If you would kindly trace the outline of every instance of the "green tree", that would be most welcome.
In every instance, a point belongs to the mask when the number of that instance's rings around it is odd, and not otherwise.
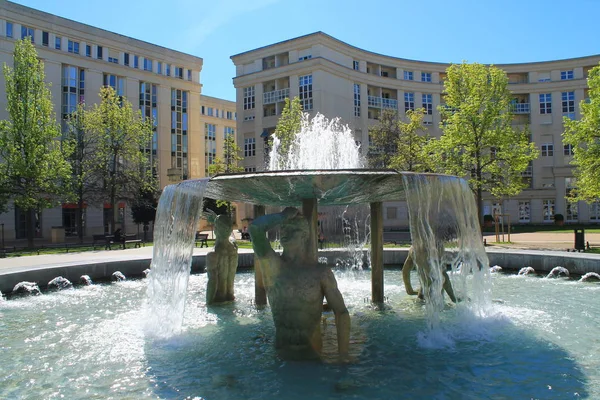
[[[229,134],[224,138],[223,151],[223,158],[219,157],[215,158],[215,162],[208,167],[209,175],[212,176],[222,173],[230,173],[243,172],[245,168],[238,163],[244,158],[240,156],[241,150],[237,145],[235,139],[235,134]],[[228,213],[232,216],[233,208],[230,201],[217,200],[215,205],[219,208],[226,207]]]
[[[288,98],[285,99],[285,104],[275,130],[274,134],[280,141],[280,143],[277,151],[280,162],[283,166],[287,161],[288,152],[296,136],[300,131],[303,117],[303,112],[301,103],[299,97],[295,97],[291,100]]]
[[[108,221],[111,232],[115,230],[116,214],[119,210],[114,206],[121,200],[129,201],[133,200],[139,191],[145,189],[152,190],[155,184],[147,156],[143,150],[151,140],[152,134],[152,120],[142,117],[141,112],[133,110],[132,105],[125,99],[117,95],[112,87],[103,87],[100,92],[101,102],[93,106],[86,114],[85,121],[87,134],[92,135],[95,145],[92,161],[93,169],[92,173],[102,186],[100,194],[101,200],[107,201],[112,205],[113,211]]]
[[[241,150],[237,144],[236,145],[235,134],[230,133],[224,138],[223,151],[223,157],[216,157],[213,164],[209,165],[208,169],[210,177],[221,173],[228,173],[243,172],[244,168],[238,163],[244,158],[240,156]]]
[[[60,128],[56,121],[49,85],[45,82],[44,65],[38,58],[37,53],[29,38],[15,42],[13,69],[4,64],[4,73],[6,88],[8,119],[0,122],[0,177],[2,202],[0,208],[6,208],[6,198],[12,198],[15,205],[25,212],[26,219],[28,246],[34,246],[34,214],[37,210],[54,206],[67,197],[71,171],[67,159],[73,149],[69,141],[61,141]]]
[[[87,133],[87,112],[83,103],[79,103],[77,107],[67,118],[65,135],[74,145],[74,151],[69,159],[72,171],[72,177],[70,181],[74,201],[77,205],[76,213],[77,225],[77,233],[81,243],[83,240],[84,215],[83,210],[86,202],[92,202],[101,199],[102,187],[95,175],[95,156],[97,140],[97,136]]]
[[[447,77],[444,88],[445,106],[438,107],[442,117],[440,126],[443,133],[439,140],[432,140],[428,148],[432,155],[432,161],[439,172],[465,177],[476,196],[480,221],[482,217],[482,198],[484,190],[496,197],[517,195],[528,183],[520,176],[538,155],[534,143],[529,143],[529,132],[527,128],[521,130],[513,128],[510,106],[512,96],[508,88],[508,80],[505,72],[498,68],[475,63],[464,63],[452,65],[447,69]]]
[[[148,241],[147,235],[149,223],[155,221],[157,207],[160,194],[156,187],[144,187],[139,190],[131,205],[131,214],[134,223],[143,225],[144,241]]]
[[[564,123],[563,144],[572,146],[574,153],[571,163],[575,166],[574,175],[577,182],[577,188],[573,190],[570,199],[574,201],[581,200],[588,202],[598,201],[600,197],[600,64],[590,70],[588,76],[589,102],[584,101],[580,102],[581,120],[574,120],[564,117]]]
[[[369,134],[372,144],[368,154],[368,158],[371,168],[391,168],[403,171],[424,172],[430,170],[429,160],[431,156],[424,150],[430,137],[424,133],[423,124],[424,109],[408,110],[406,114],[407,122],[400,120],[397,110],[386,109],[380,116],[378,123],[369,129]]]

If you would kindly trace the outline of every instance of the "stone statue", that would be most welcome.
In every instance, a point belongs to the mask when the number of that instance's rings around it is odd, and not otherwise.
[[[214,218],[215,240],[214,250],[208,253],[206,259],[206,263],[208,279],[206,294],[206,305],[235,300],[234,291],[234,280],[238,264],[238,249],[234,239],[231,235],[233,229],[231,218],[227,215],[219,215]]]
[[[412,289],[412,285],[410,279],[410,272],[417,267],[414,261],[414,249],[412,245],[409,250],[408,254],[402,269],[403,276],[403,280],[406,292],[410,295],[418,295],[419,299],[423,299],[423,288],[421,287],[418,292]],[[449,277],[444,267],[442,267],[442,273],[444,281],[443,284],[443,288],[454,303],[457,302],[452,285]],[[440,250],[443,252],[443,245]]]
[[[335,316],[339,356],[347,361],[349,346],[350,317],[332,271],[328,267],[307,258],[309,241],[309,226],[307,220],[294,208],[289,207],[280,213],[265,215],[254,220],[249,229],[255,254],[259,261],[264,285],[272,312],[276,331],[275,346],[281,357],[287,359],[304,359],[319,358],[322,349],[321,322],[324,297]],[[268,230],[280,226],[280,241],[284,252],[280,255],[272,249],[266,234]]]

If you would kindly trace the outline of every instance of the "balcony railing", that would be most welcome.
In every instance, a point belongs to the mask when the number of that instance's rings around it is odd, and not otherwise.
[[[264,93],[263,96],[263,104],[270,104],[279,102],[284,100],[289,97],[289,88],[284,88],[286,89],[281,89],[269,92]]]
[[[373,96],[368,96],[368,107],[372,107],[386,109],[397,109],[398,107],[398,100],[396,99],[392,99]]]
[[[529,114],[530,112],[530,103],[517,103],[511,105],[511,112],[515,114]]]

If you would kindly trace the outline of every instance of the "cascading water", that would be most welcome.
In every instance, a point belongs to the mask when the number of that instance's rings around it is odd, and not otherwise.
[[[276,135],[273,139],[273,145],[269,157],[269,170],[300,170],[307,169],[330,170],[363,168],[365,163],[360,151],[360,147],[357,143],[349,127],[341,123],[339,117],[330,120],[318,112],[311,120],[308,114],[303,114],[300,131],[296,136],[286,155],[279,154],[280,142]]]
[[[148,280],[148,316],[146,325],[147,331],[150,335],[158,337],[169,337],[180,332],[182,326],[186,296],[194,245],[194,239],[202,209],[203,195],[209,179],[199,180],[187,181],[165,187],[158,203],[154,234],[154,245],[150,276]]]
[[[409,213],[411,237],[415,252],[424,255],[415,259],[426,299],[426,307],[431,329],[436,329],[439,323],[439,311],[444,308],[443,279],[442,272],[448,262],[452,268],[452,282],[457,298],[469,307],[476,315],[484,316],[490,305],[491,284],[488,259],[481,238],[476,204],[472,192],[465,180],[456,177],[439,175],[406,173],[402,173],[406,192],[406,197]],[[456,240],[456,250],[444,252],[443,243]],[[471,290],[467,290],[467,277],[473,274]]]

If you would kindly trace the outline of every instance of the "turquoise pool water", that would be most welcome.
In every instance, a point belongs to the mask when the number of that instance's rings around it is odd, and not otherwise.
[[[286,362],[277,358],[272,345],[274,329],[269,309],[258,311],[253,307],[254,279],[252,273],[239,273],[236,278],[237,302],[208,309],[204,306],[206,274],[190,276],[183,334],[168,340],[150,339],[144,332],[145,279],[84,287],[32,297],[0,301],[0,399],[88,399],[92,398],[235,399],[392,399],[531,399],[600,398],[600,283],[580,283],[573,279],[544,279],[540,277],[493,274],[493,308],[483,317],[471,315],[466,308],[449,304],[442,314],[442,330],[427,333],[423,303],[404,293],[400,270],[386,270],[385,275],[386,310],[380,311],[372,308],[368,302],[370,291],[370,272],[335,273],[352,317],[352,354],[356,361],[348,366],[335,363],[335,332],[332,315],[324,314],[325,358],[323,363]]]

